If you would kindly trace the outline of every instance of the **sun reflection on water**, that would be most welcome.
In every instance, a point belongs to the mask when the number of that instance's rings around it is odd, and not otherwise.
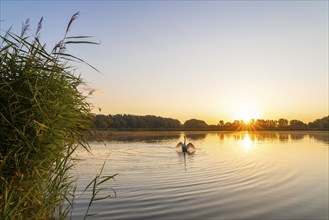
[[[256,139],[251,140],[253,139],[251,139],[249,134],[248,133],[247,131],[244,136],[242,138],[240,142],[241,145],[245,151],[249,151],[254,146],[256,142]]]
[[[223,219],[265,219],[272,216],[284,219],[307,219],[311,216],[318,219],[327,219],[328,208],[328,156],[329,136],[327,132],[280,132],[276,131],[270,132],[241,131],[237,132],[192,132],[154,133],[114,134],[105,146],[102,142],[90,142],[93,155],[89,154],[81,149],[79,153],[80,160],[76,167],[79,177],[77,185],[77,194],[82,193],[85,187],[95,176],[104,162],[105,156],[110,150],[111,154],[104,168],[104,175],[112,175],[119,172],[115,182],[111,183],[117,193],[117,198],[95,203],[95,210],[99,210],[99,214],[92,217],[96,219],[102,219],[111,217],[115,219],[131,219],[135,218],[144,219],[154,218],[175,219],[218,219],[219,215]],[[73,219],[82,219],[89,202],[88,196],[83,196],[75,201]],[[194,155],[184,154],[176,149],[176,143],[182,140],[183,135],[197,147]],[[143,210],[148,209],[148,212],[136,212],[137,208]],[[301,206],[306,200],[309,205]]]

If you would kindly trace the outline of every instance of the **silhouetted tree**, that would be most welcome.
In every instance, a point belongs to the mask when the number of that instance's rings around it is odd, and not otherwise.
[[[261,130],[265,129],[266,125],[265,120],[261,119],[257,119],[255,123],[255,127],[257,130]]]
[[[278,120],[278,128],[281,129],[286,129],[287,128],[289,124],[287,123],[289,123],[287,119],[281,118]]]
[[[316,129],[325,130],[329,131],[329,116],[327,116],[320,119],[317,119],[312,122],[309,123],[308,126],[310,129]]]
[[[307,127],[307,125],[301,121],[299,120],[291,120],[290,123],[289,128],[293,130],[299,130],[306,129]]]
[[[195,119],[191,119],[189,120],[188,120],[184,123],[184,127],[190,129],[204,129],[208,127],[208,126],[204,121]]]

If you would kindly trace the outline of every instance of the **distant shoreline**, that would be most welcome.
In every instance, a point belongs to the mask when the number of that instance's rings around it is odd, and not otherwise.
[[[329,116],[326,116],[320,119],[315,119],[314,121],[307,124],[299,120],[288,120],[283,118],[277,119],[279,120],[259,119],[255,120],[253,119],[248,122],[241,120],[235,120],[232,122],[225,122],[221,120],[215,125],[209,125],[202,120],[196,119],[191,119],[186,121],[182,124],[179,120],[171,118],[165,118],[158,116],[150,115],[142,116],[136,115],[119,114],[115,115],[95,115],[94,122],[95,130],[106,131],[292,131],[311,130],[319,131],[317,130],[329,131]]]

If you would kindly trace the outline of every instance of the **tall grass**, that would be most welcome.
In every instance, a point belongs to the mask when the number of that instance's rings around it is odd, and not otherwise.
[[[57,218],[65,218],[70,209],[62,210],[58,208],[65,201],[71,203],[74,181],[69,171],[72,166],[73,153],[79,146],[89,150],[85,137],[90,131],[92,122],[91,105],[78,88],[84,81],[74,74],[74,68],[68,64],[72,61],[84,62],[84,61],[66,52],[66,46],[70,44],[93,43],[86,40],[88,36],[67,36],[73,21],[77,18],[78,12],[72,16],[64,34],[64,38],[48,52],[45,46],[40,41],[40,32],[42,25],[42,18],[38,24],[36,33],[27,36],[29,29],[29,19],[25,22],[19,35],[13,33],[9,30],[4,36],[0,35],[0,184],[0,219],[53,219],[55,210]]]

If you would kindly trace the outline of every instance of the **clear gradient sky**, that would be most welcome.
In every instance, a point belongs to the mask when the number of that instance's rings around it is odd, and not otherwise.
[[[98,1],[13,1],[1,0],[0,7],[1,35],[12,25],[14,31],[20,31],[22,21],[30,18],[33,32],[40,18],[44,17],[43,29],[40,40],[47,43],[49,49],[62,38],[70,17],[79,10],[80,15],[71,28],[70,35],[93,35],[95,41],[100,41],[102,45],[81,45],[68,48],[69,52],[85,60],[100,70],[102,74],[96,72],[87,66],[81,64],[78,71],[91,87],[97,90],[90,99],[96,108],[101,107],[103,114],[114,114],[121,113],[143,115],[149,114],[180,119],[182,123],[188,119],[195,118],[204,120],[210,124],[217,124],[219,120],[230,121],[247,117],[270,119],[278,119],[282,117],[289,119],[299,119],[306,122],[328,115],[328,1]]]

